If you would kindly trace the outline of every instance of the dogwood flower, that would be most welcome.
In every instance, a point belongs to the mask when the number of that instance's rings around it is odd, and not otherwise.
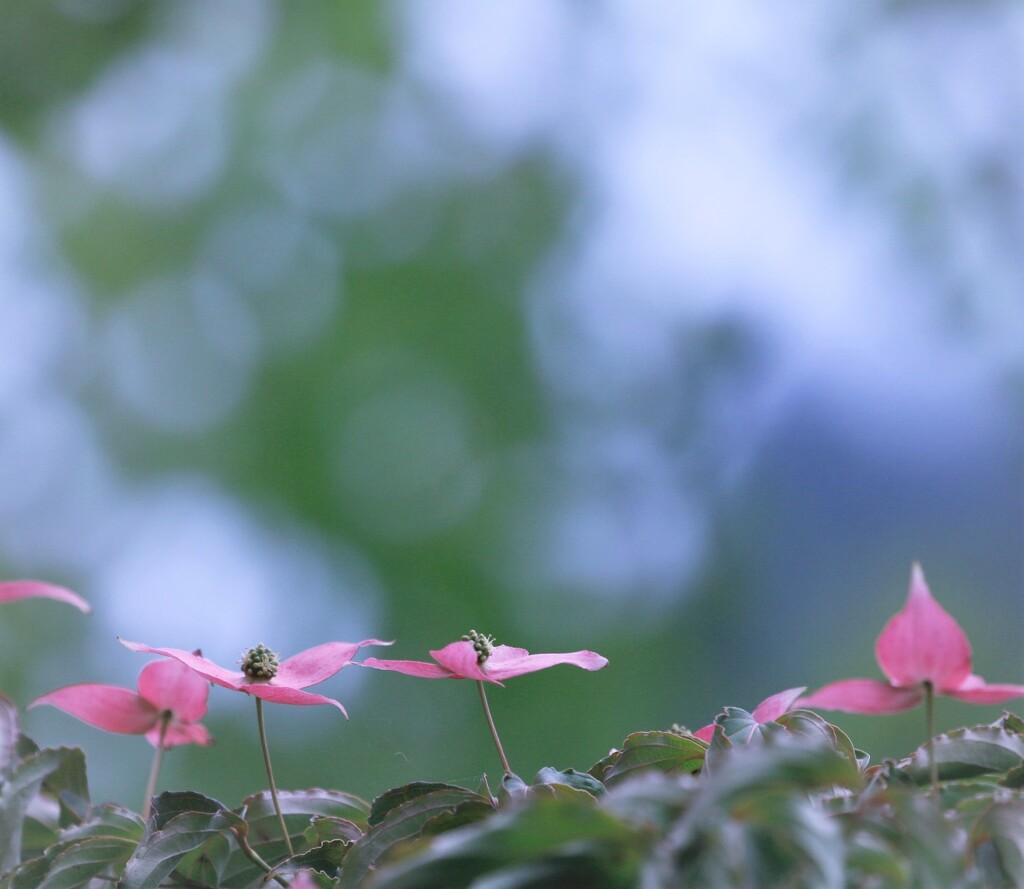
[[[258,732],[271,794],[284,842],[290,857],[295,852],[282,812],[272,768],[263,715],[263,701],[295,705],[313,705],[328,704],[336,707],[347,717],[345,709],[337,700],[303,690],[332,676],[349,664],[360,648],[369,645],[388,645],[392,643],[373,639],[355,643],[330,642],[308,649],[282,661],[277,654],[261,643],[243,653],[240,671],[222,667],[198,654],[174,648],[156,648],[140,643],[120,640],[128,649],[156,654],[176,660],[200,677],[220,686],[247,694],[255,698]]]
[[[966,635],[958,624],[932,597],[920,565],[914,563],[907,600],[903,608],[887,622],[876,642],[875,656],[888,681],[869,679],[848,679],[829,684],[799,701],[800,706],[868,714],[894,713],[910,709],[932,694],[941,695],[979,704],[999,704],[1024,695],[1024,685],[1006,684],[990,684],[972,672],[972,651]]]
[[[242,669],[232,670],[221,666],[198,654],[174,648],[156,648],[141,643],[120,640],[128,649],[160,655],[176,660],[203,678],[213,683],[270,702],[295,705],[333,705],[347,715],[344,707],[337,700],[302,690],[327,679],[349,664],[358,650],[366,645],[388,645],[392,643],[371,639],[355,643],[341,642],[329,642],[314,647],[281,661],[275,653],[261,644],[243,653]]]
[[[0,582],[0,603],[14,601],[29,598],[49,598],[69,604],[86,613],[91,612],[91,606],[81,597],[75,593],[63,587],[35,580],[19,580],[15,581]]]
[[[525,649],[502,645],[494,645],[493,638],[472,631],[462,640],[450,644],[441,649],[428,652],[436,663],[402,660],[384,660],[368,658],[360,662],[361,666],[393,671],[423,678],[463,678],[503,685],[505,680],[561,664],[570,664],[591,671],[603,668],[609,662],[603,656],[588,650],[565,653],[531,654]]]
[[[513,774],[498,734],[486,696],[485,682],[502,686],[504,680],[561,664],[571,664],[591,671],[603,668],[608,660],[595,652],[584,650],[573,652],[532,655],[524,649],[495,644],[493,638],[471,629],[462,639],[429,653],[436,663],[402,660],[365,659],[359,665],[428,679],[470,679],[476,681],[485,717],[506,776]]]
[[[117,686],[87,683],[63,687],[38,698],[28,706],[51,705],[96,728],[115,733],[144,735],[152,746],[168,748],[185,744],[210,745],[211,739],[206,729],[198,722],[206,715],[209,684],[185,666],[174,661],[162,660],[147,664],[140,673],[137,682],[137,691]]]
[[[754,720],[759,724],[773,722],[790,710],[793,704],[807,688],[805,687],[796,687],[781,692],[771,696],[760,703],[751,714]],[[715,722],[692,733],[694,737],[709,743],[714,735]]]

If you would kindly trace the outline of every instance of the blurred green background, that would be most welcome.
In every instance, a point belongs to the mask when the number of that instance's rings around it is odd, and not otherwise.
[[[1024,275],[1024,12],[1012,2],[756,4],[546,0],[365,3],[178,0],[2,0],[0,73],[0,577],[34,576],[71,585],[96,605],[91,619],[46,601],[5,606],[0,624],[5,691],[22,704],[59,685],[88,681],[131,685],[143,662],[114,637],[202,651],[225,666],[258,641],[287,655],[331,639],[395,638],[387,657],[421,659],[472,627],[534,651],[599,650],[611,663],[599,674],[563,667],[513,681],[490,697],[513,767],[528,779],[541,766],[586,768],[633,730],[705,725],[725,703],[749,708],[780,689],[878,673],[871,647],[885,620],[902,605],[913,559],[975,643],[976,669],[992,681],[1021,682]],[[369,796],[411,779],[469,782],[500,773],[473,687],[350,668],[317,688],[350,709],[269,707],[267,729],[283,787],[334,786]],[[231,803],[264,786],[251,700],[215,687],[207,722],[218,745],[169,754],[161,786],[197,789]],[[150,750],[138,737],[104,736],[47,707],[26,715],[26,730],[42,744],[79,743],[89,755],[93,798],[139,806]],[[876,757],[904,755],[923,738],[923,714],[835,720]],[[939,726],[993,719],[1000,709],[941,702]]]

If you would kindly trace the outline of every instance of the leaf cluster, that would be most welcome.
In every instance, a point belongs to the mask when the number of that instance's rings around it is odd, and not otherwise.
[[[91,803],[83,754],[75,748],[39,749],[20,732],[15,705],[0,698],[0,889],[155,889],[160,886],[232,889],[291,885],[301,871],[307,886],[380,889],[629,887],[761,887],[975,889],[1024,885],[1024,720],[1008,713],[996,722],[941,734],[932,740],[940,781],[931,787],[927,746],[901,760],[872,765],[846,734],[811,711],[795,710],[770,723],[759,723],[745,710],[726,708],[708,744],[681,730],[636,732],[587,770],[544,768],[529,782],[508,774],[493,791],[485,776],[475,788],[423,781],[388,790],[370,804],[339,790],[282,791],[280,801],[294,854],[288,853],[269,793],[255,794],[233,808],[196,792],[168,792],[156,797],[148,821],[121,807]]]

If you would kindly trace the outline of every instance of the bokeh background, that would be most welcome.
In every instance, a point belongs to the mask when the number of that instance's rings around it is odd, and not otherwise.
[[[0,624],[4,690],[22,704],[59,685],[87,681],[131,685],[144,660],[117,645],[115,636],[202,651],[226,665],[259,641],[286,655],[330,639],[396,638],[390,656],[420,658],[473,627],[538,652],[594,648],[611,659],[601,674],[561,668],[511,682],[491,698],[514,767],[528,779],[541,765],[586,768],[632,730],[704,725],[725,703],[749,707],[782,688],[878,674],[871,646],[884,621],[902,604],[913,559],[974,641],[977,670],[991,680],[1024,682],[1021,530],[1024,526],[1024,7],[1012,2],[881,0],[805,3],[531,0],[367,3],[252,0],[2,0],[0,57],[0,577],[34,576],[71,585],[96,605],[91,619],[47,601],[5,606]],[[468,782],[499,771],[473,688],[351,668],[316,689],[346,702],[351,721],[329,708],[268,708],[268,730],[282,787],[333,786],[369,796],[414,778]],[[231,803],[265,786],[250,699],[215,687],[208,723],[219,744],[168,755],[162,786],[198,789]],[[25,727],[40,743],[80,743],[90,759],[93,797],[138,806],[150,752],[139,738],[102,735],[47,707],[28,713]],[[834,719],[877,757],[905,755],[924,736],[922,713]],[[941,702],[939,726],[992,719],[1000,710]]]

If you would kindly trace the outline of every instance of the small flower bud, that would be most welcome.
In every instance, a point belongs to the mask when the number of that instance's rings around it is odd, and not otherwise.
[[[475,630],[470,630],[467,634],[461,637],[462,641],[468,641],[472,643],[474,649],[477,653],[477,663],[482,666],[486,662],[493,652],[494,637],[479,633]]]
[[[241,670],[251,678],[267,680],[271,679],[276,675],[279,664],[279,656],[261,643],[259,645],[244,652],[241,662]]]

